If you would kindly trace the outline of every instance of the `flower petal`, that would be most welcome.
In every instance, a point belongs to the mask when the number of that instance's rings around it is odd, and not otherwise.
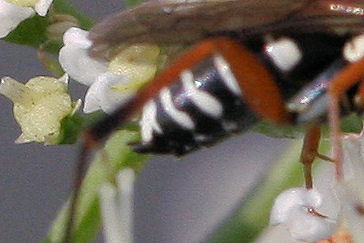
[[[104,229],[105,239],[107,243],[121,243],[120,239],[122,239],[122,234],[120,230],[122,226],[121,225],[121,218],[119,208],[118,209],[117,193],[113,185],[109,183],[104,183],[100,188],[100,193],[101,207],[103,223]]]
[[[107,183],[101,186],[100,191],[101,206],[104,228],[105,237],[107,243],[129,243],[133,242],[133,210],[132,212],[133,204],[133,195],[135,175],[133,169],[124,169],[119,172],[117,180],[118,190],[112,185]]]
[[[290,233],[293,238],[297,240],[301,240],[307,242],[314,242],[327,239],[334,233],[337,228],[337,224],[336,220],[331,219],[324,217],[318,216],[308,213],[307,209],[301,208],[293,208],[286,224]]]
[[[96,81],[93,85],[91,85],[87,92],[85,96],[84,105],[83,111],[86,113],[91,113],[101,109],[100,100],[99,95],[98,97],[99,92],[99,88],[98,90],[99,85]]]
[[[64,45],[72,45],[85,49],[91,47],[92,43],[87,37],[89,32],[76,27],[72,27],[64,33],[63,39]]]
[[[114,86],[121,85],[128,85],[128,80],[122,75],[117,75],[107,72],[97,77],[96,82],[92,84],[87,93],[85,99],[85,103],[84,112],[87,113],[92,112],[101,108],[101,109],[107,113],[111,113],[113,111],[121,104],[127,101],[130,97],[134,95],[136,91],[132,90],[126,90],[120,91],[114,88]]]
[[[127,168],[120,171],[117,179],[119,192],[120,211],[121,221],[121,227],[120,232],[121,230],[124,240],[120,242],[133,242],[133,204],[134,188],[135,174],[132,169]]]
[[[364,189],[363,191],[364,179],[363,175],[364,173],[364,136],[363,131],[360,135],[356,134],[352,134],[348,135],[343,138],[343,151],[344,157],[343,162],[344,176],[345,184],[350,186],[349,190],[356,194],[362,198],[364,198]]]
[[[59,60],[62,67],[72,78],[81,83],[87,85],[91,85],[96,79],[99,75],[107,71],[107,62],[91,58],[88,54],[88,48],[92,45],[91,41],[87,39],[88,32],[74,27],[65,32],[63,40],[65,45],[60,51],[59,56]]]
[[[320,193],[314,189],[298,188],[291,188],[280,194],[275,201],[271,214],[271,224],[284,224],[288,229],[292,237],[297,240],[301,240],[309,242],[312,242],[329,238],[334,232],[337,226],[337,221],[310,211],[309,209],[318,210],[316,209],[322,205],[322,197]]]
[[[62,75],[58,80],[58,82],[64,83],[63,84],[67,87],[68,87],[69,79],[69,75],[66,73]]]
[[[14,142],[16,144],[18,144],[29,143],[33,141],[28,139],[24,136],[23,132]]]
[[[364,235],[363,231],[364,227],[364,217],[358,211],[356,207],[361,206],[361,201],[358,194],[353,193],[351,186],[343,183],[340,183],[335,186],[336,193],[342,204],[342,214],[349,232],[354,240],[353,242],[364,242]]]
[[[130,81],[123,75],[116,75],[108,72],[98,77],[97,82],[103,84],[100,90],[99,96],[101,103],[100,103],[102,110],[106,112],[106,113],[110,113],[114,111],[117,107],[129,100],[132,96],[136,94],[136,90],[126,90],[120,91],[114,88],[115,86],[122,85],[127,85]]]
[[[292,209],[304,206],[309,207],[313,207],[315,208],[321,206],[322,200],[320,194],[315,190],[308,190],[305,188],[290,188],[279,195],[276,199],[273,207],[271,213],[270,224],[275,225],[286,222],[288,219]]]
[[[33,9],[29,7],[24,7],[18,6],[14,4],[9,3],[3,0],[0,0],[0,38],[2,38],[6,36],[13,30],[23,21],[28,18],[34,15],[34,13],[35,13]]]
[[[353,239],[353,242],[364,242],[364,216],[361,212],[364,205],[364,189],[363,191],[364,180],[363,176],[364,172],[364,134],[362,130],[362,134],[350,134],[343,137],[343,152],[344,156],[343,163],[344,181],[343,181],[336,185],[335,189],[342,206],[342,213],[349,232]]]
[[[51,5],[53,1],[54,0],[39,0],[36,4],[34,8],[37,13],[41,16],[45,16],[47,14],[48,10]]]

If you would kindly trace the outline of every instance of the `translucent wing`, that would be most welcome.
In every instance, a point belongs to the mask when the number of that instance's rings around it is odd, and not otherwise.
[[[289,30],[290,28],[306,31],[321,29],[325,31],[335,31],[340,27],[361,32],[364,28],[363,16],[364,0],[245,0],[185,0],[174,2],[167,0],[160,0],[147,2],[137,7],[120,12],[107,18],[91,29],[89,38],[95,43],[92,51],[96,53],[118,43],[127,43],[144,42],[162,44],[177,44],[192,43],[208,36],[221,33],[233,33],[243,36],[271,31]]]

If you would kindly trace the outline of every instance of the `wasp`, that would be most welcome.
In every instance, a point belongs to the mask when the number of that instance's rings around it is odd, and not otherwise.
[[[115,129],[140,113],[141,141],[131,146],[139,153],[157,153],[183,155],[200,148],[212,145],[231,135],[245,131],[258,120],[266,120],[279,125],[302,124],[307,128],[301,158],[305,168],[306,188],[312,188],[311,165],[316,157],[335,162],[338,180],[342,179],[340,128],[340,117],[351,111],[360,112],[364,107],[363,93],[364,61],[364,0],[236,0],[158,1],[154,0],[108,17],[92,28],[89,35],[94,44],[90,51],[90,55],[101,57],[107,49],[119,44],[150,43],[162,45],[181,44],[192,46],[164,71],[112,114],[84,132],[72,206],[73,211],[90,151],[103,142]],[[318,153],[321,123],[329,122],[334,152],[332,159]]]

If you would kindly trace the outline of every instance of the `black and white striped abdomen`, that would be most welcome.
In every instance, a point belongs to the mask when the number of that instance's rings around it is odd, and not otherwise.
[[[184,70],[171,86],[163,88],[158,95],[144,106],[139,124],[141,128],[142,140],[139,144],[134,144],[134,150],[138,152],[166,153],[183,154],[199,148],[203,146],[214,144],[222,138],[232,133],[238,132],[245,129],[252,123],[256,121],[256,115],[243,103],[241,91],[226,61],[219,54],[208,58],[202,61],[191,69]]]

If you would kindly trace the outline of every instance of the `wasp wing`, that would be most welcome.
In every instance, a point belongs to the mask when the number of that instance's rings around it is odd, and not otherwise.
[[[120,43],[126,43],[143,42],[163,44],[186,43],[192,43],[200,39],[205,38],[207,34],[223,31],[231,31],[272,22],[283,16],[293,10],[300,8],[305,1],[299,0],[269,0],[271,1],[262,0],[188,0],[176,2],[158,0],[160,1],[149,1],[134,8],[122,11],[106,18],[91,29],[89,37],[95,44],[95,48]]]
[[[99,23],[91,29],[89,37],[95,44],[90,52],[97,53],[119,43],[144,43],[142,42],[161,44],[187,44],[192,43],[211,35],[222,33],[236,33],[242,36],[273,31],[299,29],[303,31],[311,31],[319,29],[333,31],[329,26],[342,27],[348,27],[352,30],[357,29],[361,31],[363,27],[363,14],[364,0],[250,0],[185,0],[174,2],[167,0],[154,0],[140,5],[134,8],[122,11],[107,18]]]

